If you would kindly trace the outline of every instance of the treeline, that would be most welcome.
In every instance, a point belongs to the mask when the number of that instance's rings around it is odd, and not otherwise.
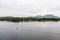
[[[16,22],[24,22],[35,21],[60,21],[60,18],[36,18],[24,17],[0,17],[0,21],[5,21]]]

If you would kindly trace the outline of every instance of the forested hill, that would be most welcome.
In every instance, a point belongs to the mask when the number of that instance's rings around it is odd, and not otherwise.
[[[4,21],[13,22],[28,22],[39,21],[39,22],[42,21],[60,21],[60,18],[55,17],[57,18],[42,18],[30,17],[0,17],[0,21]]]

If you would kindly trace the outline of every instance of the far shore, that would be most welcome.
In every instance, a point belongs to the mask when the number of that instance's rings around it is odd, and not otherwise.
[[[60,21],[60,18],[38,18],[26,17],[0,17],[0,21],[4,21],[13,22],[35,22],[33,21],[42,22],[51,21],[51,22],[55,21],[56,22]]]

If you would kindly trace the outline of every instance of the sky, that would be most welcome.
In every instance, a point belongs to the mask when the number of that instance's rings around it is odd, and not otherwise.
[[[42,15],[42,16],[47,14],[51,14],[56,16],[60,16],[60,0],[0,0],[0,16],[13,16],[24,17],[29,16]]]

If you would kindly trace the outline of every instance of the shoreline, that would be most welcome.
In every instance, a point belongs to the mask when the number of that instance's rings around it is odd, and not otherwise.
[[[36,22],[34,21],[40,22],[44,22],[49,21],[56,22],[60,21],[60,18],[32,18],[26,17],[28,18],[24,18],[20,17],[22,18],[18,17],[0,17],[0,21],[4,21],[13,22]]]

